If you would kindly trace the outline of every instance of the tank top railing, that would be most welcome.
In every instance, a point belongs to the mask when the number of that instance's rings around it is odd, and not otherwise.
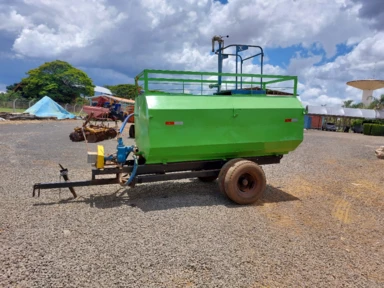
[[[279,75],[242,74],[230,73],[203,72],[185,71],[161,70],[144,70],[134,78],[136,84],[141,93],[147,93],[170,95],[180,95],[184,94],[189,95],[228,95],[243,94],[273,96],[290,96],[294,97],[298,96],[297,91],[298,83],[297,76]],[[242,82],[241,88],[237,88],[237,79],[241,74]],[[219,85],[217,79],[219,75],[221,79],[220,92],[215,89]],[[263,83],[258,79],[263,78]]]

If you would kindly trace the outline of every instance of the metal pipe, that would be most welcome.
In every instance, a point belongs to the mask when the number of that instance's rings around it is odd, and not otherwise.
[[[214,42],[217,41],[219,45],[219,49],[216,52],[216,54],[219,53],[218,56],[218,74],[219,72],[218,78],[218,82],[217,93],[221,92],[220,91],[221,83],[222,76],[220,75],[222,72],[222,47],[224,44],[223,36],[214,36],[212,39],[212,52],[214,52]],[[227,35],[226,37],[228,38],[229,36]]]
[[[19,99],[15,99],[13,102],[13,112],[15,112],[16,106],[16,101]]]
[[[236,47],[236,73],[235,71],[236,77],[236,81],[235,79],[236,84],[235,85],[237,91],[238,85],[238,79],[237,75],[238,71],[238,56],[237,58],[238,54],[238,47]]]
[[[263,70],[263,60],[264,54],[263,49],[261,46],[255,45],[244,45],[245,46],[254,48],[258,48],[262,51],[261,52],[252,56],[242,59],[242,61],[241,66],[243,63],[243,62],[251,58],[261,55],[261,69],[260,84],[262,88],[263,82],[263,76],[262,78]],[[216,52],[217,55],[219,51],[220,53],[223,51],[228,48],[231,47],[235,46],[236,48],[236,55],[237,56],[238,56],[238,47],[243,45],[238,44],[231,44],[229,45],[224,47],[217,51]],[[237,58],[238,57],[236,57],[236,82],[235,80],[236,86],[236,90],[237,88],[237,82],[238,84],[237,77],[237,68],[238,70]],[[232,54],[226,54],[229,55],[234,55]],[[241,75],[242,73],[242,68],[241,70]],[[242,78],[241,76],[241,80],[242,82]],[[241,86],[242,88],[242,84],[241,82]]]
[[[262,88],[263,82],[263,77],[262,79],[263,71],[263,61],[264,53],[262,53],[261,56],[261,71],[260,84]]]
[[[218,64],[218,74],[219,72],[218,78],[218,82],[217,93],[221,92],[220,91],[221,82],[222,76],[221,77],[222,69],[222,57],[221,46],[221,42],[219,42],[219,47]]]
[[[244,61],[257,56],[262,55],[264,54],[260,53],[257,53],[259,54],[256,54],[252,56],[245,58]]]
[[[239,59],[240,57],[241,65],[241,76],[242,74],[242,67],[244,60],[243,60],[241,55],[235,54],[225,54],[223,55],[232,56],[236,56],[236,60],[238,56]],[[242,75],[241,77],[241,89],[242,87]],[[236,62],[236,67],[237,65],[237,60]],[[236,73],[234,74],[237,74],[237,70]],[[227,91],[227,86],[226,89]],[[237,76],[236,77],[237,79]]]
[[[242,75],[242,70],[243,60],[241,60],[241,73],[240,71],[241,75]],[[241,77],[241,85],[240,89],[242,89],[242,76]],[[251,82],[252,82],[252,81],[251,80]],[[252,89],[252,86],[251,87]]]

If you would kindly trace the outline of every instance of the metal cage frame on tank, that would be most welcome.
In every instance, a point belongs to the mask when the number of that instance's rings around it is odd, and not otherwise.
[[[244,61],[255,58],[255,57],[260,56],[261,60],[260,61],[260,83],[263,87],[263,80],[262,76],[263,72],[263,68],[264,52],[262,47],[257,45],[232,44],[224,47],[224,43],[223,36],[214,36],[212,39],[212,52],[215,52],[215,54],[218,55],[218,73],[222,73],[223,65],[223,60],[227,59],[230,56],[234,56],[236,63],[236,68],[235,73],[238,74],[238,58],[240,58],[240,92],[238,89],[238,79],[236,76],[236,87],[234,91],[227,91],[221,92],[221,76],[218,76],[217,90],[217,94],[228,94],[228,92],[236,94],[239,93],[247,93],[248,91],[242,89],[242,70]],[[250,48],[257,48],[261,51],[259,53],[249,56],[244,59],[239,53],[247,50]],[[222,53],[227,49],[235,46],[236,50],[235,54],[231,53]],[[219,48],[215,51],[214,46],[215,42],[218,42]],[[265,93],[265,88],[258,91],[259,94]],[[228,34],[226,37],[229,38]]]

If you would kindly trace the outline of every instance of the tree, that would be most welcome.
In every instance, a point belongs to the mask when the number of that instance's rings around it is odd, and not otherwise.
[[[376,110],[384,109],[384,94],[383,94],[378,98],[373,97],[372,96],[373,100],[370,104],[368,108],[371,109],[378,109]]]
[[[11,100],[22,98],[22,93],[19,91],[16,92],[12,91],[8,91],[4,93],[0,93],[0,100],[3,101],[13,101]]]
[[[136,90],[136,86],[133,84],[120,84],[118,85],[104,85],[104,87],[110,90],[116,96],[129,99],[134,99],[137,93]]]
[[[364,104],[360,102],[361,103],[356,103],[351,105],[350,108],[356,108],[363,109],[364,108]]]
[[[30,99],[32,98],[39,99],[47,95],[56,101],[64,103],[69,103],[73,101],[82,94],[85,95],[94,95],[94,85],[91,79],[87,75],[86,73],[72,66],[68,63],[60,60],[49,62],[47,62],[38,67],[27,72],[28,77],[21,80],[23,94],[25,97]]]
[[[342,102],[345,104],[341,107],[347,108],[351,108],[351,106],[353,102],[353,100],[347,100]]]
[[[19,98],[25,98],[25,94],[23,92],[23,87],[21,83],[16,83],[6,86],[6,93],[3,93],[2,98],[2,99],[6,99],[6,101],[10,101]]]
[[[12,91],[16,92],[18,90],[22,90],[22,86],[18,83],[16,83],[6,86],[6,91],[8,92]]]

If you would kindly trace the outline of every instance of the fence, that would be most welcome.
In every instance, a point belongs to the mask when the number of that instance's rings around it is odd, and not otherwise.
[[[207,72],[179,71],[155,70],[143,70],[136,78],[136,84],[140,85],[146,93],[156,93],[202,95],[213,95],[217,90],[217,94],[224,95],[232,95],[228,93],[231,91],[235,94],[248,94],[253,95],[264,94],[268,96],[274,95],[297,96],[297,87],[298,83],[297,76],[254,74],[223,73]]]
[[[30,107],[34,105],[36,101],[34,100],[30,100],[30,101],[22,99],[16,99],[12,101],[0,101],[0,108],[5,108],[7,111],[12,112],[23,112]],[[77,114],[81,112],[83,105],[84,104],[75,104],[61,103],[57,103],[60,105],[69,112],[75,114]]]

